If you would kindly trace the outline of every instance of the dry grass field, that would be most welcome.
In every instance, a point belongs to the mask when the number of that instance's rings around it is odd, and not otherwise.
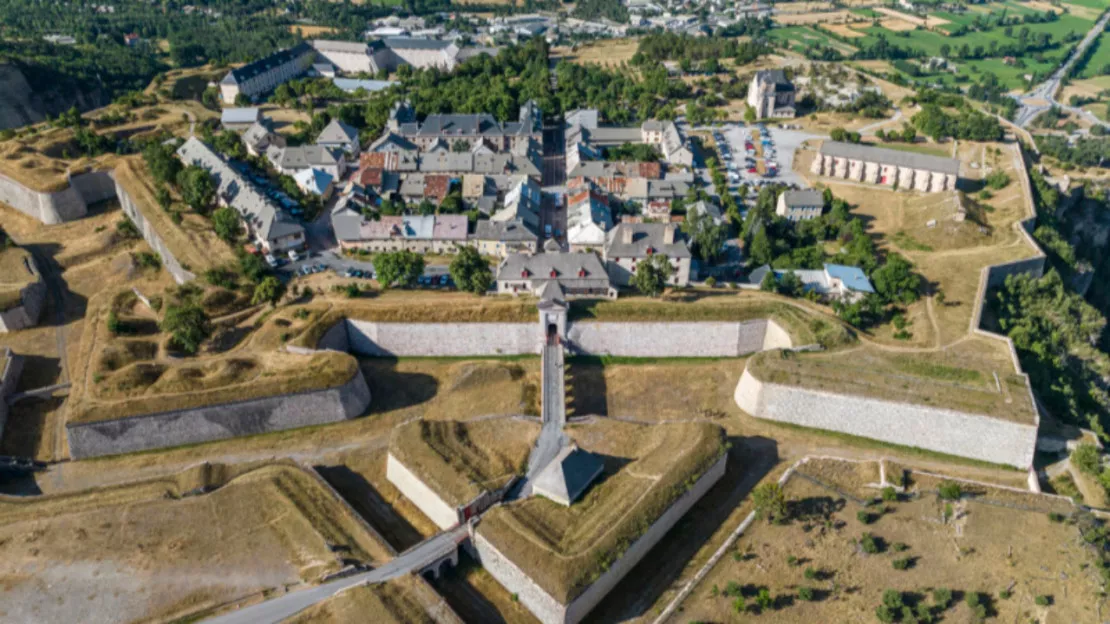
[[[416,420],[394,429],[390,439],[389,452],[449,504],[453,506],[464,506],[484,492],[502,488],[515,476],[523,474],[530,451],[540,430],[539,424],[531,420],[501,418],[468,422]]]
[[[853,28],[846,23],[842,23],[830,24],[822,24],[825,29],[840,36],[850,38],[858,38],[865,37],[866,34]]]
[[[530,576],[545,591],[558,600],[566,602],[574,599],[602,574],[622,553],[682,492],[682,486],[703,473],[724,453],[722,430],[708,423],[678,423],[650,426],[604,420],[569,425],[566,431],[582,449],[601,455],[605,460],[605,473],[571,508],[537,497],[532,497],[494,508],[485,514],[477,531]]]
[[[422,418],[426,420],[464,420],[481,416],[535,415],[539,413],[540,380],[539,375],[539,358],[529,358],[500,360],[441,358],[369,358],[361,360],[361,367],[375,400],[371,404],[371,414],[399,414],[407,418]]]
[[[749,369],[761,381],[829,392],[835,392],[956,410],[1031,424],[1035,422],[1036,412],[1026,387],[1024,378],[1016,373],[1010,359],[997,357],[990,351],[981,352],[961,344],[949,350],[917,353],[895,353],[869,348],[860,348],[832,354],[799,354],[788,357],[776,352],[766,352],[750,358]]]
[[[994,622],[1094,622],[1104,606],[1093,558],[1075,525],[1049,519],[1049,512],[1068,514],[1072,506],[1058,499],[978,486],[964,487],[966,498],[953,504],[939,499],[935,489],[941,481],[909,471],[909,489],[899,500],[865,508],[856,501],[874,499],[879,491],[865,486],[878,480],[874,465],[853,465],[829,461],[803,464],[783,489],[793,518],[781,526],[757,520],[682,604],[681,621],[735,621],[738,617],[771,622],[876,622],[875,612],[888,588],[901,593],[902,602],[952,622],[976,621],[966,596],[976,592]],[[951,589],[952,603],[941,608],[934,599],[933,589]],[[772,606],[760,610],[754,596],[765,588],[772,598]],[[861,545],[864,534],[870,534],[880,552],[867,553]],[[1036,605],[1037,596],[1050,596],[1050,606]],[[812,601],[799,596],[802,587],[810,588]],[[857,514],[870,513],[871,524],[863,524]],[[895,560],[909,560],[904,570],[894,568]],[[736,596],[742,596],[743,615],[737,614]]]
[[[175,476],[71,494],[27,499],[6,497],[0,501],[0,566],[7,598],[0,615],[7,622],[170,620],[273,589],[315,580],[342,567],[341,557],[366,563],[382,563],[389,558],[387,550],[366,533],[356,519],[313,476],[291,463],[232,468],[205,464]],[[333,551],[329,545],[346,546],[342,555]]]
[[[780,13],[775,15],[774,21],[783,25],[824,24],[838,24],[860,19],[849,11],[833,11],[831,12],[805,13]]]
[[[639,41],[635,38],[625,38],[623,39],[606,39],[595,42],[580,44],[575,48],[558,48],[552,51],[552,56],[571,62],[582,64],[596,64],[608,67],[617,66],[630,60],[637,50]]]

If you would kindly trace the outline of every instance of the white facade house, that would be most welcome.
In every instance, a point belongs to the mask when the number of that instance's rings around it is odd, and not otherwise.
[[[830,141],[824,141],[811,166],[811,174],[826,176],[885,186],[897,189],[925,192],[939,192],[956,190],[959,175],[960,161],[955,159],[889,149],[871,146]]]
[[[357,161],[361,148],[358,130],[336,118],[331,121],[321,132],[316,139],[315,144],[346,154],[348,160]]]
[[[627,286],[631,284],[639,263],[643,262],[655,255],[666,255],[672,268],[672,275],[668,283],[675,286],[686,286],[689,282],[692,257],[687,243],[679,231],[677,225],[669,223],[620,223],[607,234],[603,256],[608,268],[610,277],[614,284],[620,286]]]
[[[316,56],[315,50],[305,42],[294,46],[230,71],[220,82],[221,97],[224,103],[233,104],[240,93],[253,100],[260,95],[271,91],[279,85],[302,75],[311,67]]]
[[[496,276],[497,292],[501,294],[548,296],[557,299],[572,297],[600,297],[615,298],[617,293],[600,258],[595,253],[581,252],[547,252],[532,255],[517,253],[509,254],[499,265]]]
[[[330,174],[334,179],[341,179],[346,170],[346,159],[341,151],[320,145],[306,145],[283,148],[273,145],[266,151],[266,157],[277,170],[283,174],[292,176],[303,170],[315,168]]]
[[[824,204],[824,199],[821,192],[810,189],[804,190],[788,190],[779,195],[776,207],[776,214],[780,216],[795,222],[817,218],[821,216]]]
[[[604,245],[606,233],[612,228],[613,224],[610,210],[603,197],[590,189],[571,198],[568,205],[567,230],[567,241],[572,251],[588,251],[601,249]]]

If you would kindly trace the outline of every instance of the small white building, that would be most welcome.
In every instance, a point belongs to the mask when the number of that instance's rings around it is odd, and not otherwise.
[[[824,199],[821,192],[810,189],[804,190],[788,190],[779,195],[776,208],[776,215],[795,222],[817,218],[821,216],[824,204]]]
[[[331,121],[321,132],[316,139],[316,144],[334,150],[343,151],[349,160],[354,161],[358,159],[361,149],[358,130],[336,118]]]
[[[618,286],[627,286],[631,284],[639,263],[643,262],[655,255],[666,255],[672,268],[672,275],[668,283],[675,286],[686,286],[689,282],[692,256],[687,243],[675,223],[620,223],[608,233],[604,249],[603,258],[606,262],[611,280]]]

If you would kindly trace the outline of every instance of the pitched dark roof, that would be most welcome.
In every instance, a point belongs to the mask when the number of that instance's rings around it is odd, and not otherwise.
[[[960,161],[956,159],[876,147],[867,145],[830,141],[824,141],[819,152],[824,155],[855,160],[869,161],[878,163],[955,175],[959,174]]]
[[[315,53],[314,49],[306,42],[301,42],[295,46],[280,51],[231,71],[228,76],[221,82],[229,83],[228,78],[231,78],[230,84],[243,82],[290,61],[303,55]]]

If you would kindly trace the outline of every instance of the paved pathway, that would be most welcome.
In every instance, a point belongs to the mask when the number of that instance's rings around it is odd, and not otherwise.
[[[464,524],[430,538],[399,555],[379,568],[290,593],[207,620],[211,624],[275,624],[293,616],[303,610],[346,590],[357,586],[384,582],[419,570],[451,554],[468,535],[468,525]],[[367,621],[373,621],[372,614],[367,614]]]

